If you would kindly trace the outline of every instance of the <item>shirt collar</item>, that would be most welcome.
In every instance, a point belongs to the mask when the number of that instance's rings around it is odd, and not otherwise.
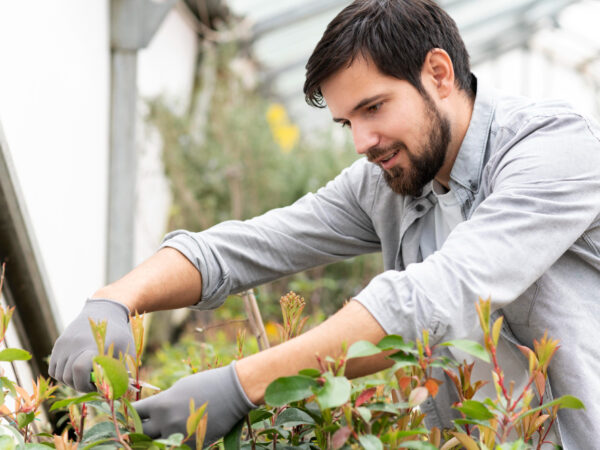
[[[495,105],[495,97],[492,90],[482,85],[478,81],[473,74],[474,81],[476,88],[476,94],[473,111],[467,132],[463,140],[450,174],[451,180],[474,192],[478,191],[484,162],[484,157],[492,120],[494,115]]]

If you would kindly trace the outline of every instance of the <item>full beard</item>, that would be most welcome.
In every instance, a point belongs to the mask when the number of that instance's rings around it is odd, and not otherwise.
[[[371,148],[366,155],[371,162],[381,156],[397,151],[405,151],[411,165],[407,168],[395,166],[387,170],[383,170],[384,179],[393,192],[402,195],[409,195],[415,197],[420,195],[424,186],[432,180],[444,164],[451,136],[450,123],[447,117],[443,117],[427,94],[424,94],[427,115],[429,119],[430,126],[426,144],[410,153],[404,143],[398,141],[385,148],[377,147]]]

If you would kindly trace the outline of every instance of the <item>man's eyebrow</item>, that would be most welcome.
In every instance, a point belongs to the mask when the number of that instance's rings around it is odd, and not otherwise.
[[[363,99],[356,104],[352,110],[352,112],[354,112],[369,104],[386,96],[386,94],[378,94],[373,96]],[[347,119],[339,118],[333,118],[333,121],[337,123],[338,122],[343,122]]]

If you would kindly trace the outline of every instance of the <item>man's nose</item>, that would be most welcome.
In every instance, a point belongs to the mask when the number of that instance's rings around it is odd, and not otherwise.
[[[369,149],[379,144],[379,135],[375,132],[369,127],[362,126],[353,124],[352,129],[353,137],[355,148],[358,154],[362,155],[368,152]]]

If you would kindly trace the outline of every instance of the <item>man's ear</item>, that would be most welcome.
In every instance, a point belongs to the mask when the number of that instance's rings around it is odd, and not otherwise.
[[[438,97],[441,99],[447,98],[455,88],[455,78],[452,60],[446,51],[438,48],[433,48],[427,55],[424,62],[421,75],[421,81],[430,93],[436,92]]]

